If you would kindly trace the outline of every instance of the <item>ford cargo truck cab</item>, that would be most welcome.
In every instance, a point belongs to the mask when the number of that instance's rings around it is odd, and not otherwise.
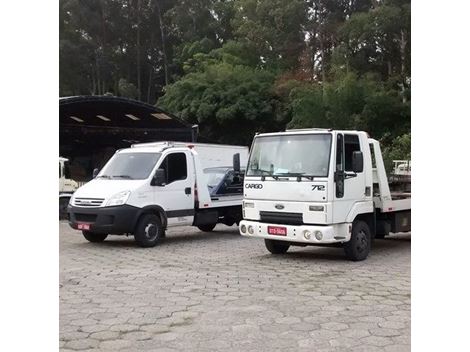
[[[354,261],[364,260],[369,253],[373,238],[381,238],[391,232],[410,232],[411,218],[411,196],[391,195],[379,144],[376,140],[369,138],[366,132],[307,129],[275,133],[257,134],[254,139],[244,181],[243,219],[239,228],[241,236],[263,238],[267,249],[274,254],[286,253],[290,245],[342,245],[348,258]]]
[[[211,231],[217,223],[223,223],[229,226],[239,222],[242,217],[242,191],[223,196],[211,197],[208,185],[208,177],[204,170],[216,167],[225,167],[234,163],[234,171],[240,180],[243,176],[238,165],[246,165],[248,154],[248,147],[202,144],[192,144],[172,142],[161,142],[134,145],[130,148],[118,150],[93,180],[78,189],[74,194],[68,207],[69,223],[74,229],[82,230],[84,237],[91,242],[101,242],[110,234],[132,234],[139,245],[145,247],[156,246],[164,237],[166,227],[180,225],[193,225],[204,231]]]

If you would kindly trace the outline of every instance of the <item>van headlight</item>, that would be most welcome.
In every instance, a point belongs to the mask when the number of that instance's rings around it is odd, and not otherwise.
[[[124,191],[116,194],[111,197],[106,204],[106,206],[115,206],[122,205],[126,203],[131,193],[130,191]]]

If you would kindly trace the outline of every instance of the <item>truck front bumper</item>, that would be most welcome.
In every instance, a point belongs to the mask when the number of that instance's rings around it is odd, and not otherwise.
[[[313,244],[326,244],[346,242],[350,240],[352,224],[346,223],[336,224],[323,226],[321,225],[291,225],[264,223],[248,220],[242,220],[239,225],[239,231],[242,236],[284,241],[296,243]],[[286,229],[286,235],[273,235],[268,233],[268,227],[281,227]]]
[[[131,233],[133,232],[138,218],[141,212],[140,208],[135,207],[128,205],[105,207],[90,208],[78,207],[69,205],[67,209],[69,224],[73,229],[79,229],[79,225],[88,224],[89,226],[89,231],[94,233],[119,234]]]

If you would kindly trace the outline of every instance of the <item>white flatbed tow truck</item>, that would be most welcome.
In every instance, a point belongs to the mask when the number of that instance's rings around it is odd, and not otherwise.
[[[242,236],[265,239],[266,248],[273,254],[285,253],[291,245],[342,245],[348,259],[355,261],[367,259],[374,238],[382,238],[390,233],[407,232],[411,230],[411,193],[391,194],[389,187],[379,142],[369,137],[366,132],[319,129],[305,129],[274,133],[257,134],[253,141],[244,182],[243,220],[240,224],[239,229]]]

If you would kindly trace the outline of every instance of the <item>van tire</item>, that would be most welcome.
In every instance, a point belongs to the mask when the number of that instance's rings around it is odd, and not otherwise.
[[[265,239],[265,245],[268,251],[273,254],[283,254],[287,252],[290,246],[291,245],[287,242],[275,240]]]
[[[209,224],[197,225],[198,229],[201,231],[205,232],[209,232],[213,231],[214,227],[215,229],[216,224],[215,223],[213,224]]]
[[[144,214],[139,220],[137,224],[136,228],[134,232],[134,238],[137,244],[141,247],[153,247],[160,243],[163,239],[165,235],[163,227],[159,216],[154,214]]]
[[[359,220],[353,222],[351,237],[350,241],[344,243],[344,250],[347,258],[352,261],[361,261],[367,258],[370,251],[371,245],[371,233],[368,224],[364,221]]]
[[[90,242],[95,242],[93,243],[102,242],[106,239],[108,235],[107,234],[93,233],[89,231],[82,231],[82,233],[86,240],[87,240]]]

